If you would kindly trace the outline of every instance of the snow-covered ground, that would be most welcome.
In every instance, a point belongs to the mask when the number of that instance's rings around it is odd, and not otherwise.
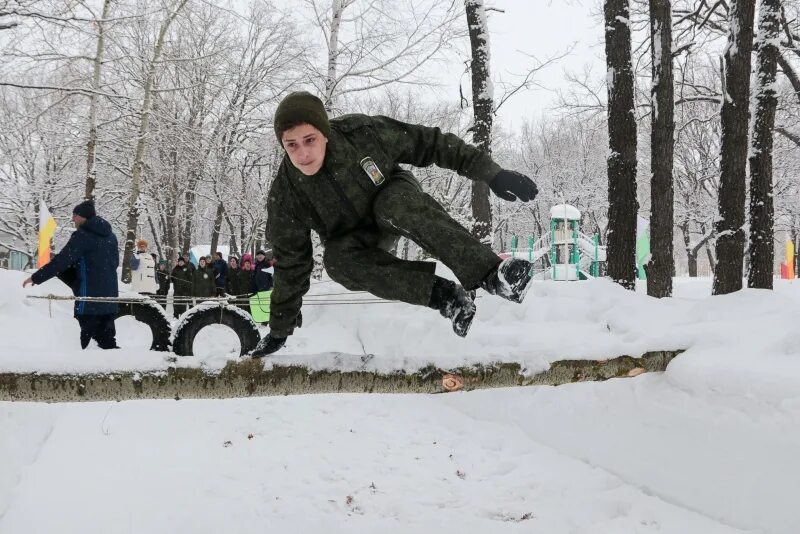
[[[0,402],[0,533],[78,533],[359,532],[484,533],[488,532],[713,534],[738,532],[795,533],[800,519],[796,501],[800,476],[800,399],[789,399],[778,405],[716,392],[710,384],[702,391],[686,389],[669,373],[597,383],[436,395],[328,395],[206,401],[144,401],[53,405]]]
[[[415,368],[431,360],[443,367],[471,362],[520,361],[533,372],[555,359],[607,357],[659,349],[686,348],[664,373],[605,382],[434,395],[329,395],[201,401],[140,401],[76,404],[0,403],[0,533],[202,532],[371,532],[722,533],[740,532],[794,534],[800,529],[800,371],[800,352],[794,323],[800,309],[800,282],[778,282],[776,292],[750,291],[709,299],[710,280],[676,280],[676,298],[658,301],[602,281],[536,284],[523,306],[508,304],[491,297],[480,298],[478,319],[466,341],[456,337],[436,313],[395,304],[304,307],[305,324],[279,360],[346,368],[367,351],[374,369]],[[23,275],[0,270],[0,370],[61,372],[166,367],[162,354],[148,352],[149,334],[133,322],[119,324],[122,351],[79,350],[70,304],[54,303],[52,320],[46,302],[26,300],[24,294],[64,292],[57,284],[22,291]],[[206,356],[186,359],[213,370],[227,361],[232,336],[223,329],[206,329]],[[314,285],[315,296],[342,292],[334,283]]]

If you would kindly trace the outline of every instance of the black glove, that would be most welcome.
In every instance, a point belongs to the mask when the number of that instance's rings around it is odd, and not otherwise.
[[[503,199],[509,201],[514,201],[518,199],[524,202],[532,200],[537,196],[538,189],[534,182],[526,176],[515,171],[501,170],[492,180],[489,185],[494,194]]]
[[[259,358],[267,356],[277,351],[283,347],[287,339],[286,337],[275,337],[269,334],[260,341],[255,349],[249,354],[253,358]]]

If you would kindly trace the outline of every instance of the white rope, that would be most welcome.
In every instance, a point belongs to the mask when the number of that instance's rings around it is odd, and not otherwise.
[[[126,297],[84,297],[51,295],[29,295],[25,298],[47,300],[51,303],[55,301],[69,301],[98,302],[122,304],[141,304],[146,302],[167,303],[168,299],[162,295],[158,298],[148,297],[144,298]],[[173,300],[173,304],[186,304],[217,303],[222,307],[223,305],[250,304],[249,298],[225,297],[177,297]],[[374,298],[346,299],[322,299],[312,297],[304,300],[304,305],[336,305],[359,304],[391,304],[400,302]]]

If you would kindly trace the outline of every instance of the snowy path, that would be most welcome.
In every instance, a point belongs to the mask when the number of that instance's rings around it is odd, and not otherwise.
[[[49,435],[38,457],[18,458],[17,482],[0,494],[0,511],[8,507],[0,522],[0,533],[201,532],[394,532],[701,533],[705,534],[743,532],[649,494],[659,491],[628,472],[619,477],[558,452],[565,443],[542,445],[547,434],[598,444],[605,433],[591,427],[579,433],[573,417],[563,424],[548,418],[546,390],[517,389],[446,396],[380,396],[352,395],[200,401],[163,401],[46,405],[0,403],[0,420],[24,420],[30,434]],[[659,450],[646,453],[648,463],[662,459],[671,443],[666,439]],[[18,441],[6,434],[0,438],[0,457]],[[632,392],[643,382],[638,379],[616,382]],[[578,406],[566,401],[562,405],[567,414]],[[639,462],[634,462],[635,472],[649,476]],[[582,395],[598,396],[587,384]],[[581,458],[574,448],[564,447],[568,454]],[[498,421],[480,421],[489,415]]]

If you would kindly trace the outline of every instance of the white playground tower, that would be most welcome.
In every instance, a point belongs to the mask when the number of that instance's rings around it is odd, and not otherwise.
[[[523,258],[535,263],[547,255],[550,266],[538,272],[535,278],[565,281],[570,281],[590,279],[599,276],[601,272],[601,265],[606,262],[606,247],[599,245],[599,235],[589,236],[580,231],[581,212],[573,206],[566,204],[561,204],[552,207],[550,211],[550,231],[535,241],[533,236],[528,237],[528,248],[518,248],[518,236],[512,236],[512,249],[510,256]]]

